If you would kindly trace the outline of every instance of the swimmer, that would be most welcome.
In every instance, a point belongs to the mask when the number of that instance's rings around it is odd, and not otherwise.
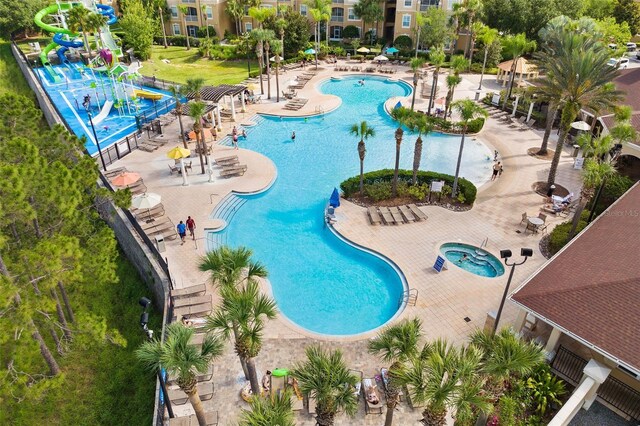
[[[468,260],[468,257],[466,253],[464,254],[463,254],[462,258],[458,260],[458,263],[462,263],[464,261]]]
[[[293,131],[291,137],[292,142],[295,141],[296,137],[295,131]]]

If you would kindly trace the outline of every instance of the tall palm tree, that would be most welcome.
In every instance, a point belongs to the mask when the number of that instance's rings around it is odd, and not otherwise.
[[[366,149],[365,142],[368,138],[375,136],[375,132],[374,128],[370,127],[366,121],[363,121],[359,124],[353,124],[350,129],[349,133],[355,136],[360,138],[357,148],[360,161],[360,196],[362,197],[364,194],[364,182],[363,177],[364,171],[364,161],[366,153]]]
[[[101,28],[107,23],[108,19],[107,17],[98,13],[93,12],[88,15],[87,19],[85,31],[94,33],[96,40],[96,49],[102,44],[101,33]]]
[[[411,111],[414,111],[414,107],[417,88],[419,80],[419,70],[421,69],[425,62],[424,58],[419,58],[415,58],[410,61],[410,66],[413,72],[413,90],[411,107]]]
[[[384,11],[380,5],[378,1],[364,0],[359,0],[354,6],[354,13],[362,20],[364,24],[370,23],[372,25],[384,19]],[[373,46],[373,32],[370,32],[370,37],[369,44]]]
[[[315,64],[317,70],[318,64],[318,53],[320,48],[321,34],[321,23],[325,21],[328,22],[331,16],[331,0],[307,0],[306,3],[309,8],[309,12],[315,24]]]
[[[402,126],[406,124],[410,116],[411,112],[409,109],[403,107],[399,107],[395,108],[391,111],[391,115],[394,120],[398,122],[398,126],[394,134],[396,145],[396,152],[395,161],[394,174],[392,182],[392,197],[397,197],[397,184],[399,171],[400,151],[403,136],[404,132]]]
[[[503,50],[510,56],[512,56],[512,63],[507,91],[503,105],[503,109],[506,110],[507,102],[511,95],[518,61],[525,53],[535,50],[537,46],[536,42],[527,40],[526,35],[522,33],[516,35],[508,36],[504,39],[503,46]]]
[[[433,131],[433,123],[427,120],[427,116],[421,115],[420,116],[414,117],[408,121],[407,125],[412,132],[417,132],[418,136],[415,143],[414,150],[413,172],[412,181],[413,186],[417,184],[417,174],[419,170],[421,161],[423,142],[422,136],[426,136]]]
[[[495,41],[499,38],[499,33],[497,29],[491,28],[485,25],[480,22],[478,22],[476,26],[476,30],[477,38],[483,43],[484,47],[484,56],[482,70],[478,90],[482,90],[482,84],[486,67],[486,64],[490,47],[492,46]]]
[[[277,39],[273,39],[270,43],[271,49],[275,56],[275,70],[276,92],[276,102],[280,102],[279,78],[279,70],[280,62],[282,58],[281,56],[283,53],[283,45],[282,41]]]
[[[316,418],[317,424],[321,426],[332,426],[337,413],[344,411],[347,415],[352,416],[357,412],[358,400],[354,394],[353,389],[358,381],[358,378],[350,373],[342,357],[342,353],[338,350],[328,352],[318,346],[307,346],[306,351],[307,361],[296,364],[291,374],[299,380],[301,392],[317,401]]]
[[[385,426],[391,426],[393,422],[393,415],[398,401],[400,389],[396,385],[394,379],[398,370],[410,359],[418,354],[418,342],[422,336],[421,323],[419,319],[415,318],[411,320],[406,320],[396,325],[387,327],[380,332],[377,336],[369,341],[368,346],[368,351],[373,354],[378,355],[386,362],[391,363],[389,370],[389,375],[390,379],[386,387],[386,391],[387,411],[385,421]]]
[[[617,74],[617,70],[607,64],[610,54],[608,49],[590,37],[566,31],[559,36],[552,50],[546,50],[537,56],[540,71],[545,76],[538,81],[538,89],[545,99],[557,99],[561,112],[560,133],[551,165],[548,180],[549,187],[555,182],[555,178],[564,142],[573,122],[581,109],[589,109],[593,111],[600,111],[611,108],[621,97],[621,92],[615,89],[611,82]]]
[[[196,144],[198,147],[199,156],[201,167],[201,171],[203,175],[205,172],[203,154],[205,145],[203,128],[202,123],[202,119],[205,113],[206,108],[206,104],[200,101],[195,101],[190,103],[189,108],[189,115],[194,121],[193,128],[196,135]],[[184,170],[181,172],[186,173]]]
[[[91,32],[90,27],[91,16],[95,13],[81,5],[79,5],[69,9],[66,21],[69,30],[75,33],[81,32],[84,40],[85,49],[87,50],[90,59],[92,59],[92,50],[88,40],[87,34]]]
[[[455,55],[451,57],[450,64],[450,74],[446,80],[448,88],[448,91],[446,99],[445,112],[445,119],[449,114],[451,110],[451,104],[453,100],[455,88],[462,82],[462,78],[460,77],[460,73],[466,69],[469,62],[461,55]]]
[[[459,152],[454,179],[451,198],[456,198],[457,193],[459,173],[466,134],[469,122],[474,119],[480,117],[486,117],[488,114],[484,108],[469,99],[463,99],[453,103],[453,106],[460,115],[463,126],[463,130],[461,139]]]
[[[446,56],[444,50],[442,46],[438,46],[430,51],[429,56],[429,61],[434,68],[432,86],[430,96],[428,109],[427,114],[431,116],[431,110],[434,104],[435,100],[438,90],[438,80],[440,69],[445,62]]]
[[[217,337],[210,334],[206,335],[201,346],[188,344],[194,334],[194,330],[179,323],[172,323],[167,327],[168,334],[164,341],[157,339],[143,343],[135,352],[136,356],[145,367],[155,372],[162,368],[166,370],[168,374],[177,378],[176,383],[186,393],[195,412],[200,426],[207,426],[205,411],[197,391],[197,373],[206,373],[211,362],[223,353],[223,344]]]
[[[184,86],[179,86],[173,85],[169,87],[169,90],[174,99],[176,103],[175,109],[178,119],[180,128],[181,140],[182,138],[184,148],[188,149],[187,141],[186,141],[184,129],[182,119],[182,113],[183,113],[181,100],[186,93]]]
[[[199,270],[205,272],[209,272],[211,277],[212,283],[222,289],[229,287],[242,288],[249,282],[253,282],[259,279],[267,277],[267,270],[262,264],[251,259],[253,254],[250,249],[243,247],[234,248],[227,246],[221,246],[207,253],[200,261]],[[232,329],[235,342],[239,342],[240,336],[239,324],[234,321]],[[249,375],[246,363],[242,358],[241,363],[246,379],[249,380]]]
[[[261,94],[264,94],[263,72],[264,66],[264,42],[268,36],[267,32],[263,29],[259,28],[251,31],[249,35],[255,46],[255,52],[258,60],[258,64],[260,72],[259,74]]]
[[[282,426],[295,426],[296,424],[294,415],[292,410],[291,393],[287,391],[269,397],[253,396],[250,401],[250,410],[242,410],[239,426],[271,426],[275,425]]]
[[[483,5],[481,0],[466,0],[464,4],[465,4],[465,11],[466,25],[469,33],[468,36],[469,40],[467,46],[465,46],[465,58],[468,52],[468,63],[470,67],[473,57],[473,46],[474,48],[476,34],[474,25],[476,16],[482,9]]]
[[[276,305],[273,299],[261,293],[257,282],[249,281],[240,289],[230,286],[221,288],[222,303],[219,310],[209,317],[206,326],[208,330],[221,332],[226,339],[230,338],[233,332],[237,329],[237,336],[235,340],[235,350],[239,357],[246,364],[253,395],[260,395],[260,385],[257,375],[255,360],[262,347],[265,319],[274,319],[277,313]]]
[[[185,30],[186,42],[186,49],[190,51],[190,46],[189,33],[188,31],[186,17],[189,10],[189,7],[185,5],[179,4],[177,6],[182,15]]]

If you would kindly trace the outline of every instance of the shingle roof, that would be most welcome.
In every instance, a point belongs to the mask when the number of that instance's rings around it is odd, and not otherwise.
[[[553,258],[512,295],[511,299],[591,345],[601,352],[621,361],[629,367],[640,372],[640,339],[638,335],[640,327],[640,185],[638,183]]]

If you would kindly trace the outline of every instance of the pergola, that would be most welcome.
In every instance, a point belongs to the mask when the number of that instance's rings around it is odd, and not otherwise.
[[[217,104],[226,97],[229,96],[229,101],[232,121],[235,121],[236,117],[235,105],[233,100],[235,96],[240,95],[241,105],[241,110],[245,111],[245,92],[248,88],[246,86],[238,85],[221,85],[217,86],[205,86],[200,89],[200,96],[203,101],[213,102]],[[194,99],[197,92],[190,92],[185,96],[189,99]],[[216,117],[219,124],[220,122],[220,110],[219,106],[216,110]]]
[[[517,85],[522,85],[524,79],[533,79],[538,77],[539,73],[536,66],[528,61],[524,58],[520,57],[517,61],[515,69],[515,78],[518,78]],[[509,60],[503,62],[498,65],[497,81],[502,82],[502,86],[505,87],[508,83],[513,64],[513,60]]]

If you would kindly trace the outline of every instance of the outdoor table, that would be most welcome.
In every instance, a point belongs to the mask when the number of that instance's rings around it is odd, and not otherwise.
[[[529,224],[533,225],[535,228],[535,232],[537,232],[538,227],[542,226],[544,223],[544,221],[538,217],[528,217],[527,219]]]

